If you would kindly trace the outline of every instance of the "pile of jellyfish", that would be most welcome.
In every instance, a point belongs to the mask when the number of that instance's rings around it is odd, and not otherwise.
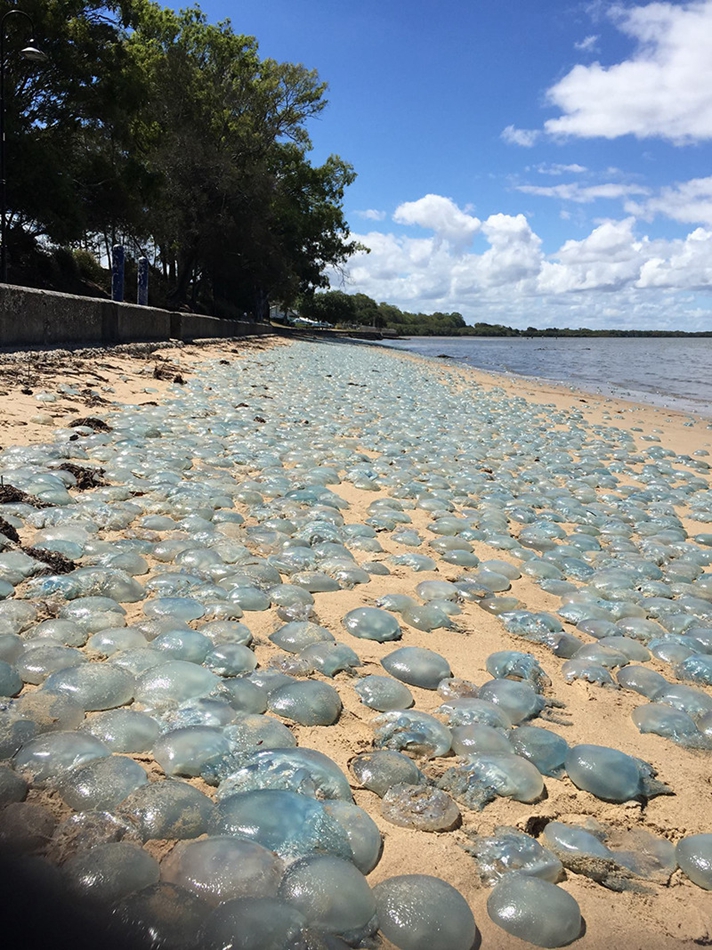
[[[471,950],[478,939],[474,915],[463,894],[441,878],[416,872],[370,882],[384,846],[379,826],[354,800],[353,789],[371,793],[382,822],[432,835],[462,829],[475,874],[490,888],[486,912],[494,924],[541,947],[566,946],[584,931],[580,908],[561,882],[578,873],[615,892],[664,886],[674,874],[702,889],[712,890],[712,833],[696,833],[672,841],[645,832],[550,821],[536,838],[512,827],[485,838],[472,833],[472,816],[502,797],[529,805],[544,798],[548,783],[564,780],[597,800],[617,804],[675,794],[675,779],[622,749],[566,740],[567,710],[538,657],[553,658],[562,682],[636,694],[635,727],[704,754],[712,744],[712,532],[689,537],[677,509],[702,524],[712,521],[706,452],[680,456],[612,425],[590,427],[581,413],[535,406],[497,390],[447,388],[433,368],[362,348],[297,343],[210,365],[210,373],[173,388],[165,405],[111,406],[101,417],[54,428],[46,443],[0,450],[0,479],[15,492],[0,504],[0,843],[3,853],[131,946],[163,949],[373,947],[379,933],[401,950]],[[503,648],[487,657],[484,682],[469,682],[439,651],[412,644],[413,631],[467,636],[473,605],[499,619]],[[372,731],[372,746],[341,767],[326,752],[296,740],[335,725],[356,698]],[[522,576],[561,601],[556,613],[533,612],[513,593]],[[343,591],[362,595],[331,629],[319,621],[319,599]],[[368,596],[371,577],[401,577],[405,567],[416,577],[411,592]],[[364,494],[367,517],[356,521],[339,487]],[[253,636],[251,615],[267,615],[273,624],[266,640]],[[416,707],[421,689],[438,698],[430,713]],[[95,474],[91,488],[79,488],[81,470]]]

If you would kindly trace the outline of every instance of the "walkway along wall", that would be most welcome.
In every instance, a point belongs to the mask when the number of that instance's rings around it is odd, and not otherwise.
[[[111,345],[119,343],[165,341],[172,339],[185,341],[264,334],[274,332],[268,325],[221,319],[189,313],[174,312],[127,303],[118,303],[107,299],[84,297],[5,284],[0,284],[0,347],[55,346],[66,344]]]

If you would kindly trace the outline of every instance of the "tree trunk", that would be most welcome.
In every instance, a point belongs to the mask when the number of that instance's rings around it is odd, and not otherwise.
[[[195,264],[196,258],[196,252],[192,249],[189,251],[185,252],[177,262],[177,274],[174,286],[169,292],[167,296],[167,302],[169,309],[180,309],[185,303]]]

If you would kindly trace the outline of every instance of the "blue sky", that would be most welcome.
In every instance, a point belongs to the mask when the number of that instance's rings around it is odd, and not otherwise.
[[[262,55],[315,68],[329,86],[327,109],[310,126],[315,164],[335,152],[353,165],[359,177],[347,193],[344,210],[352,232],[372,253],[352,258],[345,275],[332,275],[332,287],[362,293],[411,311],[459,310],[467,320],[514,325],[712,329],[712,1],[650,3],[570,2],[559,0],[201,0],[210,21],[230,18],[235,31],[257,36]]]

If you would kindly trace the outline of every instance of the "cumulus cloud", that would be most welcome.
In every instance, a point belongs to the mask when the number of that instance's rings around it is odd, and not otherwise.
[[[387,212],[373,209],[368,209],[361,211],[355,211],[356,215],[366,220],[381,221],[385,220]]]
[[[578,183],[567,183],[553,186],[518,185],[515,189],[523,193],[544,197],[551,197],[583,204],[592,202],[599,199],[619,199],[634,195],[648,195],[650,190],[642,186],[612,183],[605,183],[597,185],[583,186]]]
[[[455,246],[463,246],[469,244],[474,236],[480,229],[481,223],[478,218],[460,209],[452,199],[434,194],[429,194],[416,201],[403,203],[395,210],[394,219],[396,223],[407,225],[416,225],[434,231],[437,236]]]
[[[614,138],[628,134],[641,138],[660,137],[680,145],[712,138],[712,0],[697,0],[681,4],[658,2],[636,7],[614,6],[610,13],[620,30],[635,40],[638,46],[632,58],[608,67],[596,62],[590,65],[577,65],[548,91],[548,100],[564,114],[545,123],[545,130],[552,135]]]
[[[601,222],[580,240],[567,240],[553,255],[544,253],[542,242],[524,215],[492,214],[474,228],[472,219],[446,198],[431,195],[398,208],[400,222],[430,228],[432,236],[415,238],[402,234],[373,232],[355,235],[372,253],[355,255],[348,264],[346,289],[390,302],[408,311],[459,311],[470,321],[502,322],[517,326],[535,325],[602,326],[670,326],[682,320],[689,329],[705,327],[705,312],[694,299],[695,292],[712,290],[712,228],[698,228],[680,240],[649,239],[633,216]],[[459,235],[468,232],[473,245],[466,249],[441,237],[444,231]]]
[[[672,242],[667,250],[663,249],[663,256],[651,256],[643,264],[637,286],[644,288],[671,288],[683,290],[696,289],[709,289],[712,284],[712,232],[699,228],[682,240]]]
[[[541,240],[531,229],[527,220],[523,214],[512,216],[499,213],[490,216],[483,224],[482,230],[491,246],[479,257],[478,266],[479,278],[484,286],[510,285],[534,277],[539,273],[542,261]]]
[[[540,137],[541,133],[539,130],[518,129],[513,125],[509,125],[502,131],[501,136],[502,140],[509,144],[519,145],[525,147],[532,147]]]
[[[590,235],[579,241],[567,240],[555,256],[563,263],[572,265],[596,263],[603,261],[610,263],[631,260],[638,252],[640,245],[634,235],[635,218],[630,217],[620,221],[606,221],[595,228]]]
[[[636,215],[650,221],[659,214],[682,223],[698,223],[712,226],[712,177],[705,177],[661,188],[659,195],[650,198],[643,202],[626,202],[625,209],[628,213]]]

